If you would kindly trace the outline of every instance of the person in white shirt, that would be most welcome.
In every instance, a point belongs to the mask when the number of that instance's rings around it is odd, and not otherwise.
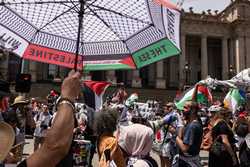
[[[36,123],[36,128],[34,132],[34,151],[36,151],[41,145],[44,141],[44,138],[46,134],[46,130],[48,129],[51,118],[51,116],[49,112],[48,107],[46,105],[42,105],[41,110],[41,111],[36,114],[34,118]]]

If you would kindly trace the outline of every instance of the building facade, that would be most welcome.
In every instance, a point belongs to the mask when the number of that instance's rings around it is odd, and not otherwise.
[[[208,76],[219,79],[227,79],[244,69],[250,67],[250,0],[232,0],[231,4],[222,11],[221,12],[209,10],[200,13],[194,13],[191,7],[188,11],[182,11],[180,33],[182,55],[172,57],[150,65],[139,70],[129,71],[97,71],[86,74],[94,80],[106,80],[114,82],[123,82],[125,85],[133,87],[156,88],[164,89],[181,88],[185,85],[191,85]],[[33,81],[38,81],[49,80],[55,77],[64,77],[68,70],[54,65],[43,64],[38,62],[33,62],[25,61],[22,71],[31,73]],[[20,62],[11,56],[4,56],[0,53],[0,67],[1,75],[10,80],[11,80],[19,68]]]

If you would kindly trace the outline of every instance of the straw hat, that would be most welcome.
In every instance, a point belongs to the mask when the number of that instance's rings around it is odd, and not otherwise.
[[[13,128],[8,124],[2,121],[0,121],[0,161],[3,161],[7,155],[11,148],[14,143],[15,138],[15,134]]]
[[[28,104],[29,103],[29,99],[28,101],[24,96],[17,96],[15,99],[13,104],[11,105],[13,106],[17,104]]]

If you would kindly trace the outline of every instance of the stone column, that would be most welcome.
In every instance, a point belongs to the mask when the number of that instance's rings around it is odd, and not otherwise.
[[[133,72],[132,87],[134,87],[138,88],[142,87],[142,85],[140,75],[139,70],[134,70]]]
[[[167,88],[166,87],[166,80],[164,78],[164,62],[163,60],[156,63],[156,88],[163,89]]]
[[[248,36],[246,39],[246,44],[247,48],[246,46],[246,53],[247,51],[246,56],[246,67],[250,67],[250,55],[249,57],[250,51],[250,46],[249,48],[250,44],[250,39]]]
[[[36,82],[37,80],[37,62],[33,61],[30,61],[29,66],[29,73],[31,74],[32,78],[32,82]]]
[[[207,51],[207,36],[202,36],[201,41],[201,79],[203,79],[207,78],[208,74],[208,58],[207,54],[208,56]]]
[[[156,83],[156,77],[157,79],[156,74],[157,73],[156,68],[157,64],[155,62],[154,64],[150,64],[148,70],[148,86],[151,87],[155,87]]]
[[[115,71],[113,70],[109,70],[111,71],[106,71],[106,80],[109,82],[113,83],[117,83],[117,79],[115,73]]]
[[[245,46],[244,42],[244,38],[242,37],[238,37],[235,42],[235,50],[236,54],[235,52],[236,60],[235,58],[236,62],[236,73],[238,73],[244,69],[245,67],[245,51],[244,46],[245,48],[244,44]]]
[[[222,41],[222,79],[224,80],[228,79],[229,75],[229,61],[228,46],[228,38],[223,38]]]
[[[187,35],[183,34],[181,36],[181,55],[179,55],[179,87],[182,88],[184,86],[185,82],[185,76],[183,70],[185,65],[186,59],[186,36]]]

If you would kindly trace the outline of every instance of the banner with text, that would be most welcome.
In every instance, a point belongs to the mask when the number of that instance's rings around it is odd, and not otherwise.
[[[163,8],[163,19],[165,27],[165,30],[167,34],[169,40],[174,43],[174,44],[180,51],[180,13],[179,11],[167,8]]]
[[[28,46],[24,53],[23,58],[27,59],[41,62],[51,64],[53,64],[70,68],[73,68],[75,63],[75,54],[70,53],[61,51],[58,50],[45,47],[32,44]],[[81,70],[82,70],[83,66],[83,60],[82,56],[79,56],[78,59],[78,63],[77,68]]]
[[[12,52],[20,56],[21,57],[28,46],[29,44],[26,40],[20,37],[11,31],[4,27],[5,26],[0,25],[0,43],[1,47],[2,47],[8,51]]]
[[[172,56],[177,55],[180,53],[179,49],[169,40],[167,39],[163,39],[138,51],[134,53],[133,54],[134,61],[138,69],[139,68],[163,59]]]

